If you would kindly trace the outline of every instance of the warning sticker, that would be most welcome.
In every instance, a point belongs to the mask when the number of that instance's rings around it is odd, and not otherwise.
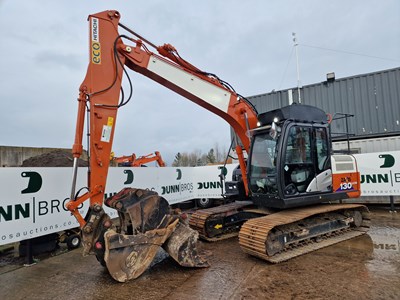
[[[114,122],[114,118],[112,117],[108,117],[107,126],[108,126],[112,127]]]
[[[101,140],[102,142],[106,142],[109,143],[110,141],[111,136],[112,126],[103,125],[102,135],[101,136]]]

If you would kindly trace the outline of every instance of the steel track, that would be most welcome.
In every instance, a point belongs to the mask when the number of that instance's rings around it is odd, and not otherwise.
[[[272,263],[276,263],[284,261],[303,254],[311,252],[360,235],[364,234],[367,229],[369,220],[366,213],[369,212],[365,206],[356,204],[327,204],[303,208],[282,211],[270,215],[249,220],[242,225],[239,235],[239,240],[240,246],[244,252],[268,261]],[[360,227],[346,230],[340,230],[319,236],[317,240],[314,237],[285,248],[277,254],[270,256],[267,253],[267,247],[266,243],[268,236],[272,229],[278,226],[290,224],[315,215],[344,210],[358,210],[362,212],[363,217],[363,221]]]

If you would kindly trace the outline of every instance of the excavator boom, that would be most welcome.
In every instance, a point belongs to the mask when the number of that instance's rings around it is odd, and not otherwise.
[[[132,38],[119,34],[118,29],[120,14],[116,11],[107,11],[89,16],[90,28],[90,60],[86,76],[79,90],[77,122],[73,154],[76,159],[81,155],[83,148],[82,144],[86,107],[90,107],[89,124],[91,136],[90,143],[91,171],[89,184],[91,205],[97,204],[102,205],[102,194],[104,190],[109,164],[109,156],[114,135],[118,109],[127,103],[130,99],[119,99],[121,87],[122,74],[126,72],[125,66],[159,83],[221,117],[229,123],[237,134],[244,149],[248,152],[250,145],[249,131],[257,126],[257,114],[254,107],[238,94],[226,83],[210,73],[200,71],[177,56],[173,47],[168,44],[157,48],[166,58],[149,51],[142,40]],[[245,163],[241,147],[237,147],[244,178],[245,176]],[[122,38],[135,43],[129,46],[123,43]],[[70,198],[75,200],[75,190],[73,185]],[[81,226],[85,222],[78,216]]]

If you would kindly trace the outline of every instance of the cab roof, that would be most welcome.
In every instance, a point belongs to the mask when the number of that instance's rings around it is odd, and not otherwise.
[[[294,104],[277,109],[264,113],[259,114],[258,117],[261,126],[269,125],[273,122],[279,123],[286,120],[290,120],[302,122],[307,123],[327,123],[328,121],[326,113],[322,110],[316,107],[308,105],[294,103]]]

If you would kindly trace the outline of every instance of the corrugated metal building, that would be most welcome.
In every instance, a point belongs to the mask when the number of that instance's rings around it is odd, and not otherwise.
[[[383,137],[392,137],[383,141],[387,146],[382,145],[382,139],[379,139],[379,151],[399,150],[400,136],[400,67],[392,69],[338,79],[332,78],[324,82],[304,86],[300,88],[301,103],[316,106],[333,115],[340,113],[350,114],[355,116],[348,119],[348,132],[353,135],[350,140],[359,140],[356,152],[360,153],[373,152],[376,147],[371,139],[376,140]],[[260,113],[275,109],[298,101],[298,88],[294,88],[247,97],[254,104]],[[332,133],[346,133],[346,119],[332,121]],[[335,148],[346,148],[347,144],[342,147],[340,143],[335,143]],[[343,140],[343,136],[335,135],[334,140]],[[367,141],[363,147],[360,146],[361,140]]]
[[[324,82],[304,86],[300,88],[301,103],[316,106],[333,115],[340,113],[355,115],[348,119],[348,132],[354,135],[349,137],[350,148],[353,153],[367,153],[400,150],[400,67],[392,69],[337,79],[331,78]],[[255,105],[259,113],[265,112],[291,104],[299,100],[297,87],[290,89],[247,97]],[[347,137],[339,134],[333,136],[333,150],[348,150]],[[346,127],[345,119],[332,121],[332,133],[346,133]],[[389,197],[361,197],[365,203],[389,203]],[[400,196],[394,196],[395,203],[400,203]]]

